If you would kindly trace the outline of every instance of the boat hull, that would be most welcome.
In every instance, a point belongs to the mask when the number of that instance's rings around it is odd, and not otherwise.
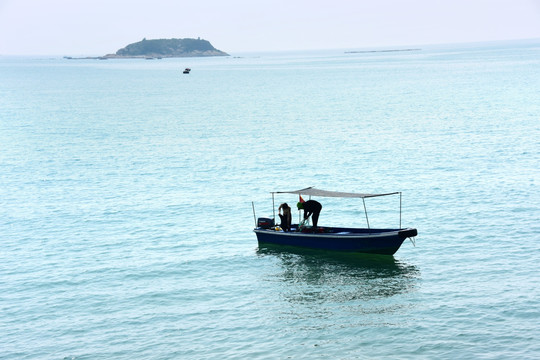
[[[317,232],[303,232],[291,231],[289,232],[277,231],[270,229],[257,228],[253,230],[256,234],[259,244],[263,244],[267,243],[272,244],[328,250],[346,252],[368,253],[389,255],[393,255],[400,247],[406,238],[417,236],[417,230],[412,228],[400,229],[368,229],[346,228],[322,228],[317,230]]]

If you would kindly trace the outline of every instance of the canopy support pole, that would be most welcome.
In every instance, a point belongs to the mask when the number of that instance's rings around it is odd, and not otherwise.
[[[255,214],[254,202],[252,201],[253,216],[254,216],[255,227],[257,227],[256,212]]]
[[[362,197],[364,209],[365,211],[365,215],[367,223],[368,229],[370,229],[369,222],[368,218],[367,211],[365,203],[365,199],[363,198]]]
[[[401,230],[402,224],[402,194],[403,193],[399,192],[400,204],[400,208],[399,223],[399,227]]]
[[[272,191],[272,204],[273,212],[273,216],[274,222],[276,218],[275,215],[275,205],[274,198],[274,194]]]

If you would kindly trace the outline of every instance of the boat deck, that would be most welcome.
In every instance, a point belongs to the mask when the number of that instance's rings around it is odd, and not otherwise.
[[[379,229],[357,228],[335,227],[329,227],[319,226],[316,228],[310,227],[306,227],[299,231],[298,228],[298,224],[292,224],[289,232],[294,233],[302,233],[314,235],[319,234],[326,235],[330,234],[343,235],[351,234],[352,235],[358,235],[363,234],[370,235],[387,233],[392,232],[397,232],[404,229]],[[268,229],[267,230],[273,231],[275,230]]]

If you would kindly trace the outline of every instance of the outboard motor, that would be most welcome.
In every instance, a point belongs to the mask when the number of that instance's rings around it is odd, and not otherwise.
[[[274,227],[274,219],[268,218],[258,218],[257,222],[257,226],[260,228],[265,229],[269,229],[273,227]]]

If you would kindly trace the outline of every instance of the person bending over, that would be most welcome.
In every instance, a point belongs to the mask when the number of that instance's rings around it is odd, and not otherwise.
[[[317,227],[319,215],[321,211],[322,207],[322,205],[318,202],[314,200],[309,200],[303,203],[298,201],[297,206],[299,210],[302,209],[304,210],[304,220],[305,220],[310,216],[312,216],[313,226]]]

